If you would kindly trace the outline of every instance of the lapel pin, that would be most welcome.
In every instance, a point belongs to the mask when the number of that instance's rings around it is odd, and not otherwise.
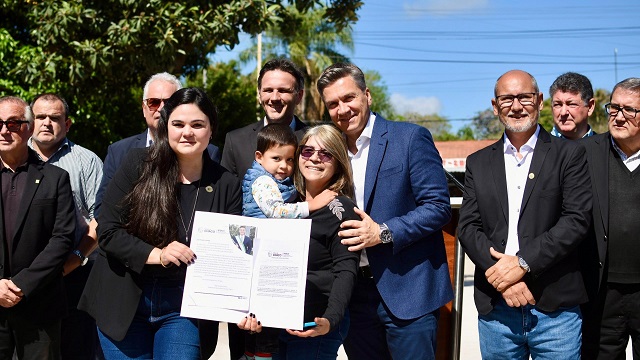
[[[214,191],[213,190],[212,186],[206,186],[205,190],[210,193]]]
[[[37,184],[41,183],[40,182],[40,179],[36,179],[35,182]]]
[[[534,173],[529,173],[528,177],[530,178],[528,179],[534,179],[535,176]]]

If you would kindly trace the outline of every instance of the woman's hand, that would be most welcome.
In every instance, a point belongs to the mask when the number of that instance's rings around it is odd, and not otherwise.
[[[189,265],[195,262],[196,256],[194,252],[186,245],[177,241],[173,241],[164,248],[160,249],[158,248],[154,248],[148,257],[147,264],[159,264],[165,267],[168,267],[174,264],[178,266],[182,263]]]
[[[329,321],[325,318],[316,317],[314,319],[316,326],[307,330],[300,331],[298,330],[292,330],[288,329],[286,330],[289,334],[300,337],[314,337],[324,335],[328,333],[331,330]]]
[[[255,315],[256,314],[250,313],[241,320],[237,325],[240,329],[250,331],[250,333],[257,333],[261,332],[262,328],[260,321],[258,321]]]

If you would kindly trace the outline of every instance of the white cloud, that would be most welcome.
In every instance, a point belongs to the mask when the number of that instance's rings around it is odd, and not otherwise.
[[[412,0],[414,1],[404,3],[404,9],[408,16],[422,16],[427,14],[437,16],[442,16],[451,15],[455,13],[465,12],[471,10],[475,10],[485,8],[488,4],[488,0]]]
[[[401,114],[409,112],[412,112],[425,115],[436,114],[440,112],[442,106],[440,100],[436,97],[422,97],[408,98],[401,94],[391,94],[390,100],[397,113]]]

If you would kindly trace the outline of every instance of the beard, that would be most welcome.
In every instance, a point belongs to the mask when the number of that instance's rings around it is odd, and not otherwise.
[[[537,125],[538,120],[538,116],[531,116],[531,113],[524,111],[523,110],[522,115],[527,114],[529,121],[518,125],[513,125],[508,122],[508,116],[514,115],[510,112],[504,120],[501,116],[500,120],[505,127],[505,129],[511,132],[515,133],[519,133],[526,132],[530,130]]]

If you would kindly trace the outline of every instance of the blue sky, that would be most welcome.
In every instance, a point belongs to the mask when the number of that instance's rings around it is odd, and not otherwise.
[[[364,70],[377,70],[388,88],[393,104],[399,112],[412,111],[426,114],[435,113],[450,119],[453,131],[467,124],[476,113],[489,107],[495,81],[504,72],[517,68],[530,72],[537,80],[546,99],[549,86],[558,75],[567,71],[579,72],[590,78],[594,87],[611,90],[616,82],[632,76],[640,78],[640,0],[528,1],[482,0],[420,0],[404,1],[382,0],[365,0],[359,14],[360,19],[354,27],[354,52],[344,51],[353,62]],[[214,60],[226,60],[237,56],[240,50],[250,45],[251,39],[243,36],[242,43],[229,53],[222,48],[213,56]]]

